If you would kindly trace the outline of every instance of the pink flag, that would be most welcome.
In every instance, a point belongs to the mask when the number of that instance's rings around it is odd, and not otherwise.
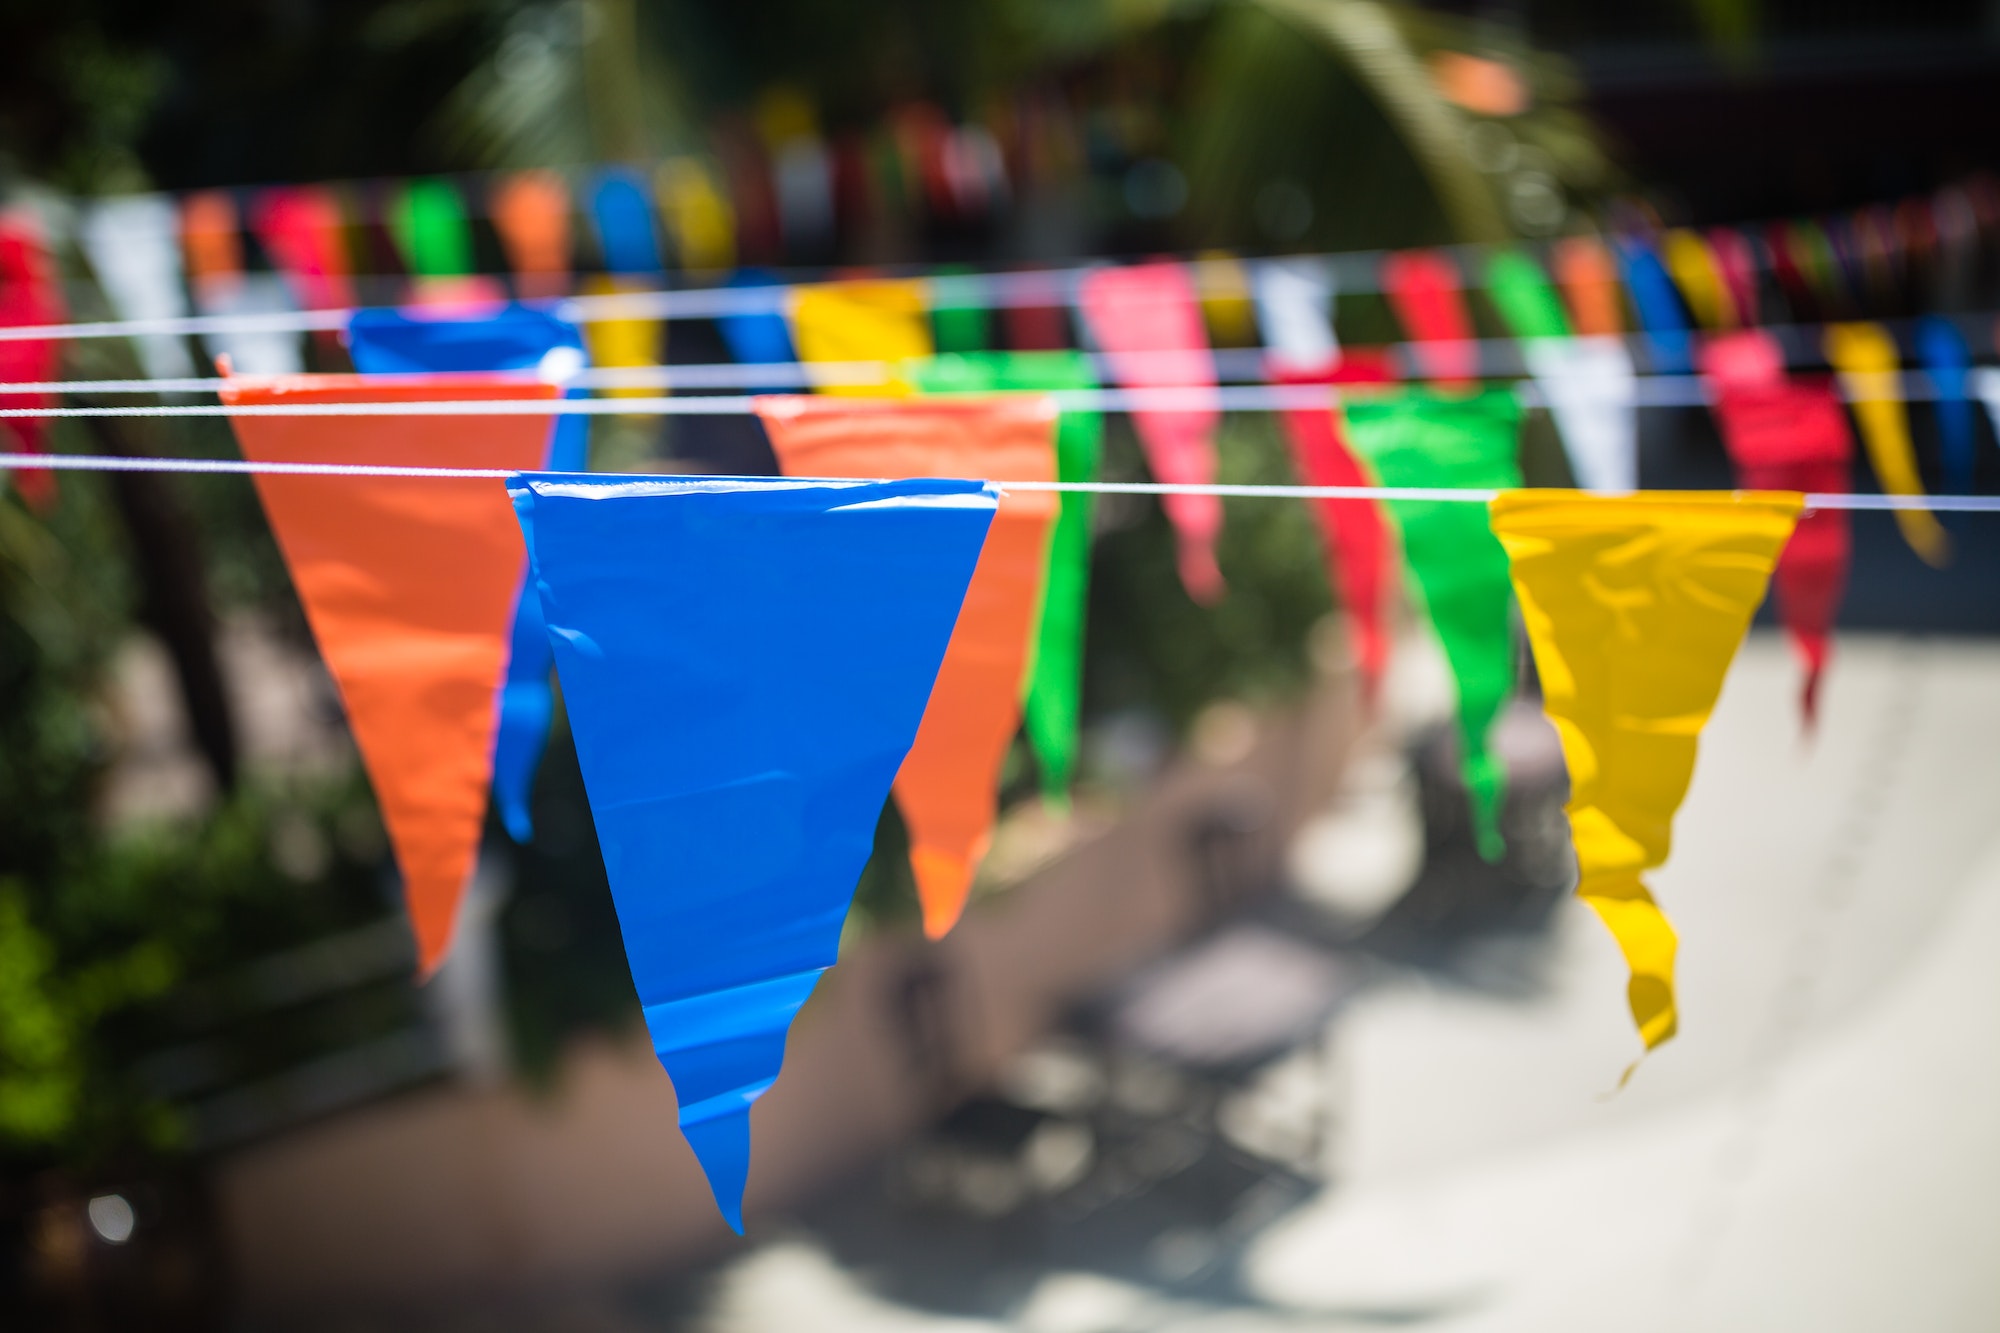
[[[1174,388],[1186,403],[1135,411],[1131,415],[1149,466],[1158,482],[1206,486],[1216,480],[1215,438],[1220,414],[1215,370],[1196,293],[1184,267],[1174,262],[1095,270],[1081,281],[1079,306],[1094,341],[1106,358],[1109,379],[1125,388]],[[1223,523],[1223,505],[1217,495],[1163,495],[1162,507],[1176,532],[1179,548],[1178,565],[1183,584],[1196,602],[1213,603],[1226,590],[1213,551]]]
[[[1382,282],[1386,297],[1411,339],[1420,344],[1416,350],[1424,374],[1442,388],[1471,388],[1478,375],[1478,351],[1457,268],[1449,257],[1439,251],[1401,251],[1390,254],[1382,264]]]

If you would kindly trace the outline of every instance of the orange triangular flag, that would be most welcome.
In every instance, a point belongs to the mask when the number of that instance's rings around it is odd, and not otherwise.
[[[1053,492],[1005,492],[980,556],[913,747],[898,773],[893,791],[910,833],[911,855],[927,935],[935,940],[950,930],[963,910],[974,874],[990,843],[1001,767],[1020,723],[1022,685],[1042,590],[1048,534],[1058,506]],[[1048,398],[933,401],[773,397],[757,399],[757,409],[787,476],[893,478],[931,476],[1017,481],[1054,481],[1055,404]]]
[[[478,479],[259,474],[256,486],[369,774],[400,869],[423,975],[433,972],[450,946],[457,908],[474,865],[486,807],[500,685],[527,555],[504,483],[500,478]],[[543,464],[551,416],[231,416],[240,449],[250,461],[534,470]],[[400,378],[394,385],[363,377],[327,375],[238,380],[223,387],[220,397],[232,408],[284,403],[554,399],[556,386],[495,376]]]

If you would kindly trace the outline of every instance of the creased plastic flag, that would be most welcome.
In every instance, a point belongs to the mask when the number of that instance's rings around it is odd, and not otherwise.
[[[1945,491],[1967,494],[1973,490],[1976,464],[1975,411],[1968,395],[1971,355],[1964,338],[1951,318],[1933,315],[1919,322],[1916,337],[1918,355],[1933,385],[1942,456]]]
[[[1331,315],[1337,293],[1332,269],[1322,260],[1301,257],[1261,261],[1251,268],[1256,316],[1270,363],[1310,371],[1331,370],[1342,354]]]
[[[0,326],[17,328],[63,323],[67,315],[59,273],[37,216],[21,209],[0,210]],[[0,341],[0,382],[47,382],[59,378],[60,344],[51,340]],[[12,441],[14,452],[46,453],[49,418],[0,418],[0,442]],[[11,484],[32,507],[43,510],[55,500],[57,485],[53,470],[22,468],[11,473]],[[38,408],[52,406],[55,398],[49,394],[0,395],[0,406]]]
[[[285,276],[297,301],[307,309],[343,308],[357,304],[350,276],[350,265],[344,237],[344,219],[334,194],[323,186],[276,187],[259,193],[252,206],[250,222],[258,240]]]
[[[1452,260],[1441,251],[1417,250],[1392,252],[1382,263],[1382,281],[1385,297],[1410,338],[1418,345],[1413,349],[1426,377],[1442,388],[1466,388],[1475,382],[1478,372],[1478,350],[1458,271]]]
[[[1755,490],[1843,493],[1852,488],[1852,435],[1837,393],[1825,380],[1788,380],[1782,350],[1767,330],[1751,329],[1714,337],[1701,350],[1702,371],[1711,389],[1720,433],[1742,487]],[[1776,566],[1773,583],[1780,618],[1805,668],[1800,710],[1808,730],[1815,724],[1820,683],[1830,655],[1832,632],[1846,586],[1851,548],[1849,513],[1823,509],[1802,514]]]
[[[1900,357],[1895,343],[1883,326],[1873,323],[1847,323],[1830,326],[1825,335],[1826,356],[1836,371],[1860,427],[1861,436],[1882,489],[1891,495],[1921,497],[1925,493],[1918,470],[1900,385]],[[1924,509],[1896,509],[1894,517],[1908,545],[1928,564],[1940,568],[1950,560],[1950,538],[1934,515]]]
[[[458,906],[474,867],[491,779],[497,707],[527,554],[499,479],[259,474],[255,484],[368,772],[399,867],[424,975],[434,972],[451,944]],[[527,470],[541,465],[553,415],[511,416],[231,417],[241,451],[251,461]],[[558,388],[513,377],[458,376],[382,383],[363,376],[303,376],[226,384],[220,392],[225,406],[413,401],[553,399]]]
[[[1134,411],[1131,420],[1156,482],[1206,486],[1217,479],[1216,434],[1220,417],[1215,368],[1192,283],[1182,265],[1164,262],[1093,270],[1080,280],[1077,301],[1094,346],[1103,354],[1108,377],[1125,388],[1174,388],[1187,405]],[[1179,577],[1191,597],[1202,604],[1217,601],[1226,590],[1215,557],[1215,544],[1224,523],[1221,498],[1198,493],[1161,496],[1161,506],[1177,536]]]
[[[927,935],[940,939],[958,919],[989,844],[1005,755],[1020,724],[1029,650],[1041,603],[1047,543],[1058,510],[1053,492],[1015,492],[1002,497],[916,739],[895,782],[896,798],[909,832],[911,861]],[[980,401],[939,399],[868,403],[792,396],[760,398],[755,404],[784,473],[800,477],[921,477],[984,475],[998,482],[1055,480],[1053,399],[1018,397]]]
[[[91,266],[113,309],[121,319],[138,321],[180,318],[188,314],[179,237],[179,210],[166,195],[149,194],[109,198],[90,205],[81,220],[80,239]],[[176,378],[194,375],[194,363],[182,338],[172,334],[147,334],[134,339],[144,372],[151,378]]]
[[[1372,704],[1377,699],[1390,648],[1386,619],[1391,554],[1386,517],[1376,500],[1317,498],[1311,501],[1326,549],[1330,587],[1336,589],[1362,681],[1364,698]],[[1288,407],[1279,414],[1296,471],[1303,485],[1365,487],[1375,484],[1347,445],[1343,407],[1332,391],[1324,404],[1313,407]],[[1275,384],[1378,385],[1392,380],[1385,359],[1357,354],[1325,362],[1317,369],[1295,362],[1277,360],[1275,351],[1268,371]]]
[[[1046,578],[1024,699],[1024,725],[1038,764],[1044,798],[1057,805],[1066,804],[1077,763],[1091,549],[1093,496],[1085,491],[1058,494],[1058,513],[1049,537]],[[1089,357],[1076,351],[949,354],[916,365],[918,388],[927,393],[1038,392],[1097,387]],[[1058,478],[1066,483],[1096,481],[1101,461],[1102,419],[1098,412],[1063,409],[1059,417],[1055,436]]]
[[[513,173],[500,182],[492,193],[488,210],[513,272],[517,294],[526,298],[558,296],[568,293],[571,275],[570,195],[562,176],[552,171],[533,170]]]
[[[906,396],[915,391],[899,369],[901,361],[931,356],[934,349],[927,317],[924,283],[910,280],[862,280],[803,287],[793,293],[790,310],[793,339],[801,359],[808,363],[883,363],[886,379],[880,383],[822,383],[819,390],[830,395],[874,398]]]
[[[1497,859],[1505,849],[1498,822],[1504,791],[1504,768],[1487,745],[1490,728],[1514,687],[1516,670],[1507,561],[1479,505],[1452,501],[1390,500],[1413,583],[1438,635],[1456,681],[1462,770],[1468,791],[1476,845],[1487,860]],[[1491,390],[1464,397],[1412,389],[1392,396],[1352,401],[1346,413],[1353,445],[1384,487],[1503,489],[1521,486],[1518,458],[1519,406],[1511,391]]]
[[[357,369],[366,374],[484,371],[537,371],[552,382],[561,382],[586,365],[581,336],[574,326],[546,312],[514,304],[485,317],[439,319],[415,317],[393,310],[358,311],[349,325],[349,346]],[[510,636],[506,674],[498,696],[498,722],[493,761],[493,792],[499,815],[510,836],[522,844],[532,839],[531,797],[534,779],[553,721],[552,658],[533,584],[524,577]],[[588,417],[577,415],[555,416],[541,467],[560,472],[582,472],[587,465]]]
[[[1659,257],[1645,241],[1633,236],[1619,242],[1618,252],[1628,292],[1650,349],[1653,370],[1657,373],[1685,374],[1693,371],[1693,341],[1679,295]]]
[[[1602,919],[1627,959],[1630,1010],[1648,1051],[1674,1035],[1677,1025],[1674,985],[1675,933],[1641,878],[1669,857],[1672,821],[1689,787],[1701,733],[1800,509],[1802,496],[1782,493],[1655,493],[1617,498],[1558,491],[1519,491],[1501,495],[1490,506],[1492,529],[1505,548],[1544,694],[1544,708],[1558,730],[1570,774],[1569,818],[1580,870],[1578,893]]]
[[[769,479],[528,476],[510,487],[528,540],[628,959],[651,1039],[679,1099],[679,1122],[730,1225],[739,1232],[750,1153],[750,1106],[779,1076],[789,1024],[837,953],[843,923],[891,784],[914,739],[995,510],[995,490],[977,481],[804,482]]]
[[[1622,492],[1638,488],[1635,370],[1623,340],[1615,337],[1573,338],[1561,301],[1535,261],[1520,251],[1504,250],[1494,255],[1487,268],[1487,290],[1513,336],[1522,340],[1522,356],[1557,424],[1576,482],[1588,490]]]

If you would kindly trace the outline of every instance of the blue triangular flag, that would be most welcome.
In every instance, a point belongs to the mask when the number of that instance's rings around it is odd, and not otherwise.
[[[638,174],[627,169],[610,169],[599,176],[591,196],[591,212],[605,269],[615,274],[653,275],[662,271],[661,253],[652,209]]]
[[[1694,370],[1692,335],[1680,296],[1659,255],[1645,242],[1635,237],[1622,238],[1616,246],[1625,282],[1639,320],[1645,332],[1655,373],[1686,374]]]
[[[836,956],[843,923],[890,787],[914,739],[996,506],[998,489],[983,482],[925,479],[879,482],[741,478],[587,478],[531,474],[509,481],[531,556],[628,958],[654,1046],[677,1091],[680,1124],[730,1225],[739,1231],[749,1156],[749,1107],[778,1076],[790,1021]]]
[[[487,315],[422,317],[384,309],[357,310],[348,329],[349,349],[357,369],[365,374],[538,370],[563,378],[588,364],[583,340],[573,324],[540,310],[513,303]],[[492,778],[496,806],[508,834],[519,844],[532,840],[531,799],[533,783],[553,720],[552,658],[534,587],[525,577],[513,623],[508,666],[499,697]],[[586,465],[589,420],[580,414],[555,417],[546,463],[554,471],[582,471]]]
[[[1956,324],[1949,317],[1934,315],[1925,317],[1918,325],[1916,338],[1918,354],[1932,382],[1941,444],[1943,488],[1946,492],[1969,493],[1974,489],[1975,457],[1975,416],[1969,393],[1971,352]]]

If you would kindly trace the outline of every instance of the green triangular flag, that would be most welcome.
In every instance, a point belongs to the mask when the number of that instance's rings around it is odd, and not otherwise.
[[[1091,545],[1092,495],[1065,491],[1050,537],[1047,577],[1024,697],[1024,721],[1038,762],[1045,798],[1058,805],[1065,802],[1076,769]],[[1080,351],[986,352],[941,356],[911,365],[909,375],[922,391],[930,393],[987,393],[1001,391],[1044,391],[1097,388],[1090,359]],[[1060,417],[1056,439],[1060,481],[1094,481],[1100,468],[1102,416],[1094,411],[1064,411]]]
[[[1463,773],[1473,808],[1475,837],[1482,857],[1496,860],[1505,848],[1498,827],[1505,770],[1488,749],[1488,731],[1514,687],[1516,656],[1512,639],[1510,569],[1506,554],[1489,527],[1486,506],[1464,502],[1396,500],[1389,504],[1401,531],[1404,553],[1419,598],[1427,609],[1456,679]],[[1345,405],[1351,441],[1385,487],[1512,490],[1522,485],[1517,453],[1520,412],[1513,392],[1501,388],[1459,397],[1412,389],[1382,397],[1354,398]]]
[[[473,272],[472,239],[463,204],[455,187],[445,179],[425,179],[410,182],[397,200],[391,216],[391,229],[410,271],[418,277],[459,277]]]
[[[1561,301],[1541,268],[1534,259],[1517,250],[1504,250],[1495,254],[1488,263],[1486,271],[1487,293],[1513,336],[1520,339],[1570,337],[1572,331]]]
[[[941,268],[931,284],[933,330],[936,349],[941,353],[972,353],[985,351],[989,345],[989,314],[983,294],[971,291],[966,279],[974,271],[966,265],[952,265]]]

